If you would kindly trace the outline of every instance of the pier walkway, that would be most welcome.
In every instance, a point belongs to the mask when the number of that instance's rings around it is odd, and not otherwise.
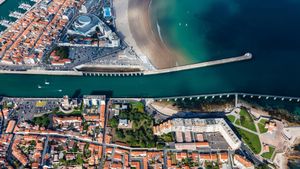
[[[202,98],[206,99],[213,98],[211,99],[218,98],[224,98],[235,97],[235,107],[238,107],[238,99],[241,98],[252,98],[270,100],[286,101],[293,102],[291,101],[300,103],[300,97],[279,96],[273,95],[256,94],[244,93],[219,93],[217,94],[206,94],[200,95],[182,96],[168,97],[154,98],[154,100],[160,101],[165,100],[169,101],[170,100],[175,100],[175,101],[179,99],[183,100],[187,99],[191,100],[194,99],[198,99]]]
[[[252,59],[252,54],[250,53],[246,53],[245,55],[236,57],[232,57],[218,60],[211,61],[198,63],[175,67],[163,69],[156,70],[150,71],[146,71],[145,70],[144,75],[158,74],[174,72],[178,71],[182,71],[191,69],[195,69],[198,68],[211,66],[216,65],[225,64],[230,63],[243,61]]]

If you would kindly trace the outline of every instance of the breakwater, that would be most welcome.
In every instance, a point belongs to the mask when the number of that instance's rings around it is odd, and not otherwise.
[[[237,57],[234,57],[222,59],[211,61],[204,62],[193,64],[186,65],[180,66],[164,69],[155,70],[151,71],[145,71],[144,75],[158,74],[165,73],[169,73],[178,71],[182,71],[186,70],[199,68],[211,66],[225,64],[236,62],[238,62],[252,59],[252,54],[250,53],[246,53],[245,55]]]

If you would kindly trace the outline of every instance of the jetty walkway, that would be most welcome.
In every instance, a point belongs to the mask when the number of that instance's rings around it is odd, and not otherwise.
[[[158,74],[174,72],[178,71],[182,71],[192,69],[217,65],[230,63],[243,61],[252,59],[252,55],[251,53],[247,53],[242,56],[234,57],[233,57],[217,60],[204,62],[193,64],[192,64],[181,66],[169,68],[156,70],[150,71],[146,71],[145,70],[144,75]]]

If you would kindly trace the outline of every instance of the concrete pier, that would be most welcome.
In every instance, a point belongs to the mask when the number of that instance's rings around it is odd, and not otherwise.
[[[281,101],[287,101],[291,102],[292,101],[296,102],[300,102],[300,97],[279,96],[271,95],[255,94],[243,93],[219,93],[215,94],[206,94],[200,95],[184,96],[166,97],[161,98],[157,98],[158,100],[160,99],[165,100],[169,99],[170,100],[175,100],[179,99],[183,100],[188,99],[198,99],[202,98],[203,99],[207,99],[209,98],[214,99],[218,98],[227,97],[227,98],[231,96],[234,97],[235,102],[235,106],[238,106],[238,98],[239,96],[243,98],[264,99],[269,100],[267,99],[271,99]]]
[[[198,68],[211,66],[216,65],[225,64],[230,63],[243,61],[252,59],[252,54],[250,53],[246,53],[245,55],[237,57],[234,57],[217,60],[205,62],[194,64],[187,65],[175,67],[163,69],[150,71],[145,71],[145,73],[143,74],[148,75],[157,74],[168,73],[172,72],[181,71],[192,69],[194,69]]]

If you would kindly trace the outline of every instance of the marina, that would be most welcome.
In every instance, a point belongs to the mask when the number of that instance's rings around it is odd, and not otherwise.
[[[4,23],[0,24],[0,32],[4,32],[10,25],[32,8],[32,7],[36,2],[32,0],[24,0],[20,1],[16,0],[0,0],[1,1],[5,1],[5,3],[2,3],[0,6],[0,22],[6,21]],[[7,22],[7,20],[10,24],[5,23]]]
[[[16,11],[12,12],[8,15],[11,17],[18,19],[22,17],[23,15],[24,14]]]
[[[0,20],[0,25],[1,25],[7,28],[11,25],[11,22],[7,20]]]
[[[28,4],[25,3],[21,3],[18,8],[25,10],[29,10],[32,6]]]

